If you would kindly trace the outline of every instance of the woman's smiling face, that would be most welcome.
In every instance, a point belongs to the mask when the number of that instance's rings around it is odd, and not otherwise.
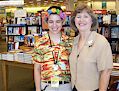
[[[79,31],[86,31],[90,30],[93,22],[92,23],[92,19],[91,16],[85,11],[87,10],[83,10],[81,13],[77,13],[77,14],[75,18],[75,24]]]

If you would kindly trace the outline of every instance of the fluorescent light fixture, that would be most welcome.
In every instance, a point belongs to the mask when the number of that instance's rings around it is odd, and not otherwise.
[[[58,1],[61,2],[63,2],[63,0]]]
[[[54,3],[56,2],[52,2],[50,3]]]
[[[56,0],[51,0],[54,1],[58,1]]]
[[[24,0],[8,0],[6,1],[0,1],[0,7],[3,6],[23,6],[24,4]]]
[[[49,1],[44,1],[46,3]]]

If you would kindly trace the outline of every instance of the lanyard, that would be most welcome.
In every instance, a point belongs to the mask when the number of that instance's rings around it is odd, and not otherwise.
[[[57,53],[56,51],[55,53],[55,49],[53,52],[52,50],[52,55],[54,60],[54,64],[58,64],[57,63],[59,59],[59,52],[60,48]],[[48,31],[48,35],[50,42],[50,47],[53,47],[49,33]],[[61,42],[61,38],[60,36],[60,40]],[[61,35],[62,35],[62,34],[61,33]]]

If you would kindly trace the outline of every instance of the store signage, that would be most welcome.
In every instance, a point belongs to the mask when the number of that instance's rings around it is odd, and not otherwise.
[[[20,10],[16,10],[14,13],[14,17],[26,17],[27,15],[27,11],[23,9],[18,9]]]
[[[24,5],[24,0],[4,0],[6,1],[2,0],[4,1],[0,1],[0,7],[7,6],[20,6]]]
[[[94,13],[97,14],[106,14],[107,12],[107,10],[94,10]]]
[[[107,4],[105,0],[103,0],[102,3],[102,9],[106,9],[107,8]]]

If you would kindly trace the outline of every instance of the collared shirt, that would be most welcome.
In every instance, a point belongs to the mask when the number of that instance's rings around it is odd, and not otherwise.
[[[59,44],[55,44],[50,40],[48,32],[45,32],[45,34],[43,34],[43,36],[36,41],[34,50],[33,61],[37,63],[40,63],[41,67],[41,80],[44,81],[50,81],[51,79],[52,74],[53,76],[53,69],[54,61],[56,60],[58,63],[61,62],[64,64],[65,64],[66,70],[61,69],[61,67],[59,64],[58,67],[57,73],[60,78],[60,81],[67,81],[69,82],[71,80],[70,77],[71,79],[70,75],[71,77],[69,66],[69,55],[71,51],[72,44],[70,38],[63,33],[62,32],[61,40]],[[56,55],[54,53],[58,54],[57,55],[57,58]]]
[[[75,37],[73,46],[72,51],[69,58],[71,74],[72,80],[71,78],[72,82],[72,88],[75,85],[78,91],[92,91],[98,88],[99,88],[99,81],[100,71],[107,69],[109,69],[113,67],[112,54],[111,50],[110,45],[104,36],[103,36],[99,34],[94,31],[92,31],[92,32],[88,39],[81,50],[82,51],[78,51],[78,45],[79,35],[76,37]]]

